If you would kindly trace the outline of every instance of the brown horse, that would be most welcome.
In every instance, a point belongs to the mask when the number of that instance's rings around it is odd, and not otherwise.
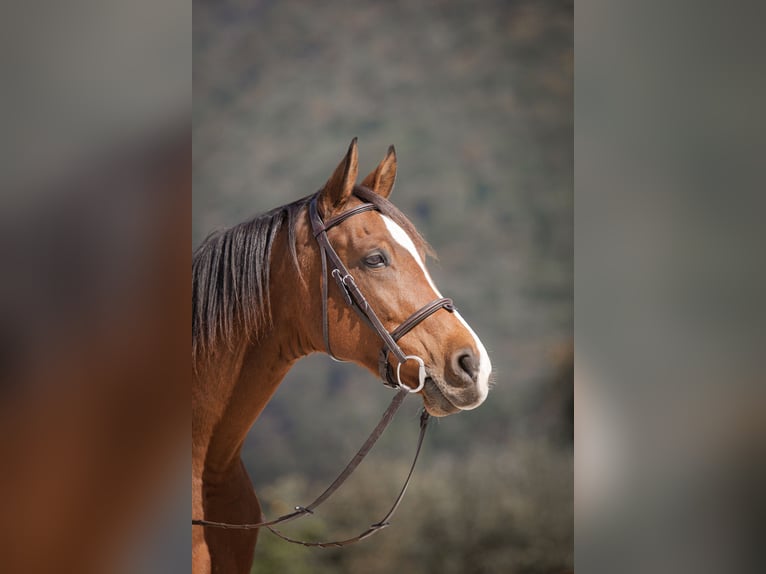
[[[394,185],[397,164],[393,146],[378,167],[357,186],[358,162],[356,139],[321,191],[207,238],[193,256],[192,517],[237,523],[252,523],[261,520],[261,508],[239,454],[246,435],[292,365],[300,358],[314,352],[330,352],[337,357],[360,364],[378,374],[381,342],[374,330],[350,310],[338,285],[330,281],[327,287],[326,320],[322,312],[323,274],[320,249],[310,220],[309,206],[314,197],[317,211],[325,221],[362,204],[361,195],[376,208],[358,213],[327,230],[327,237],[387,331],[391,331],[428,302],[440,296],[423,263],[430,249],[409,221],[387,199]],[[400,339],[402,352],[422,358],[428,374],[420,392],[427,412],[438,417],[478,407],[486,399],[491,365],[483,344],[457,312],[434,312]],[[193,572],[245,573],[250,571],[258,530],[224,530],[192,526]],[[415,389],[420,385],[417,363],[408,360],[401,365],[401,383]],[[328,334],[323,333],[323,321],[327,320]]]

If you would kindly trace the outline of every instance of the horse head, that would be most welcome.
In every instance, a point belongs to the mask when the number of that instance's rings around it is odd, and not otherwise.
[[[413,225],[388,201],[396,180],[397,160],[393,146],[375,169],[357,186],[358,168],[357,142],[354,138],[345,156],[316,197],[317,208],[324,223],[337,218],[341,221],[326,230],[326,238],[353,278],[354,283],[387,332],[393,332],[431,301],[442,298],[425,265],[426,256],[432,252]],[[327,330],[325,344],[337,358],[357,363],[377,374],[381,373],[381,359],[394,370],[400,367],[399,381],[411,389],[419,388],[426,409],[431,415],[442,416],[478,407],[487,398],[491,365],[487,351],[474,331],[449,302],[420,320],[396,342],[406,356],[422,359],[426,380],[419,380],[419,361],[408,360],[400,365],[389,349],[381,346],[381,337],[365,318],[352,310],[342,286],[324,277],[315,281],[328,281],[326,308]],[[344,219],[342,215],[370,201],[376,208],[358,212]],[[321,292],[318,283],[314,292]]]

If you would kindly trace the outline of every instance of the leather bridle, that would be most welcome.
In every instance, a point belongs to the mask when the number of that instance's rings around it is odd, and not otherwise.
[[[398,508],[407,489],[419,456],[430,416],[423,410],[420,417],[420,429],[414,457],[404,484],[392,506],[383,518],[358,535],[344,540],[325,542],[311,542],[292,539],[272,526],[311,514],[339,488],[354,471],[383,433],[407,396],[422,391],[427,376],[424,361],[418,356],[405,354],[397,344],[398,340],[431,315],[442,308],[450,312],[455,310],[452,300],[448,298],[439,298],[417,310],[391,332],[387,331],[358,287],[353,277],[332,246],[327,236],[328,230],[356,214],[379,209],[371,199],[372,190],[357,185],[353,193],[365,203],[348,210],[324,222],[318,212],[317,204],[319,192],[309,202],[309,217],[313,232],[319,246],[322,264],[322,282],[321,286],[323,335],[327,353],[334,360],[342,362],[331,350],[329,335],[328,304],[328,271],[334,277],[346,303],[373,329],[383,342],[379,357],[379,372],[384,384],[399,391],[393,398],[377,425],[365,442],[340,474],[323,493],[307,506],[296,506],[294,511],[272,520],[249,524],[239,524],[192,518],[192,525],[227,529],[250,530],[265,527],[285,541],[310,547],[342,547],[365,539],[390,525],[390,519]],[[417,387],[409,387],[401,381],[401,366],[409,360],[415,360],[419,366]],[[395,381],[388,357],[389,351],[397,361]]]
[[[309,216],[313,234],[317,241],[320,249],[322,265],[322,298],[323,334],[327,353],[335,361],[344,362],[333,353],[330,343],[328,313],[328,271],[335,280],[346,302],[378,336],[384,344],[379,353],[379,374],[384,384],[395,389],[400,388],[412,393],[420,392],[425,384],[426,370],[423,360],[418,356],[405,354],[396,342],[431,315],[442,308],[452,313],[455,309],[453,301],[449,298],[439,298],[418,309],[396,328],[390,332],[385,328],[373,309],[359,289],[353,277],[332,246],[327,236],[327,231],[354,216],[367,211],[379,211],[377,205],[371,201],[371,195],[375,192],[360,186],[355,188],[355,195],[365,202],[338,215],[324,222],[318,212],[318,194],[311,199],[309,206]],[[418,362],[418,385],[413,388],[402,383],[400,375],[401,366],[409,360]],[[396,376],[395,380],[388,358],[389,352],[397,359]]]

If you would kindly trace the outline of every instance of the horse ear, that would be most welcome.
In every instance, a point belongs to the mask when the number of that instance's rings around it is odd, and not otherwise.
[[[387,155],[381,162],[374,171],[367,176],[362,183],[362,185],[371,189],[385,198],[388,198],[393,188],[395,182],[397,169],[397,163],[395,150],[392,144],[388,149]]]
[[[352,139],[346,155],[336,168],[328,180],[320,193],[320,202],[322,206],[325,217],[330,213],[342,207],[349,198],[355,185],[358,174],[358,162],[357,139],[356,137]]]

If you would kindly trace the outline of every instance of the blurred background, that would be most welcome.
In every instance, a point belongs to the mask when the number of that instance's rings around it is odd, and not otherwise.
[[[408,215],[440,255],[428,265],[441,291],[453,299],[489,349],[497,383],[482,408],[435,421],[408,494],[391,527],[367,542],[341,550],[305,549],[262,534],[255,553],[254,573],[417,572],[428,573],[562,572],[573,565],[573,2],[338,2],[202,1],[194,1],[193,42],[193,247],[210,233],[317,190],[341,159],[352,137],[359,136],[361,175],[371,171],[394,143],[400,166],[392,200]],[[268,517],[310,500],[335,476],[375,424],[391,393],[360,367],[334,364],[325,355],[305,358],[292,370],[250,433],[242,455]],[[419,401],[410,399],[386,435],[347,485],[312,518],[284,527],[288,534],[320,541],[355,534],[383,515],[404,478],[416,440]]]
[[[766,145],[766,69],[763,65],[765,5],[744,3],[582,0],[576,10],[576,227],[576,464],[577,570],[582,572],[673,573],[763,572],[766,465],[766,387],[763,373],[766,276],[763,253],[766,206],[764,156]]]

